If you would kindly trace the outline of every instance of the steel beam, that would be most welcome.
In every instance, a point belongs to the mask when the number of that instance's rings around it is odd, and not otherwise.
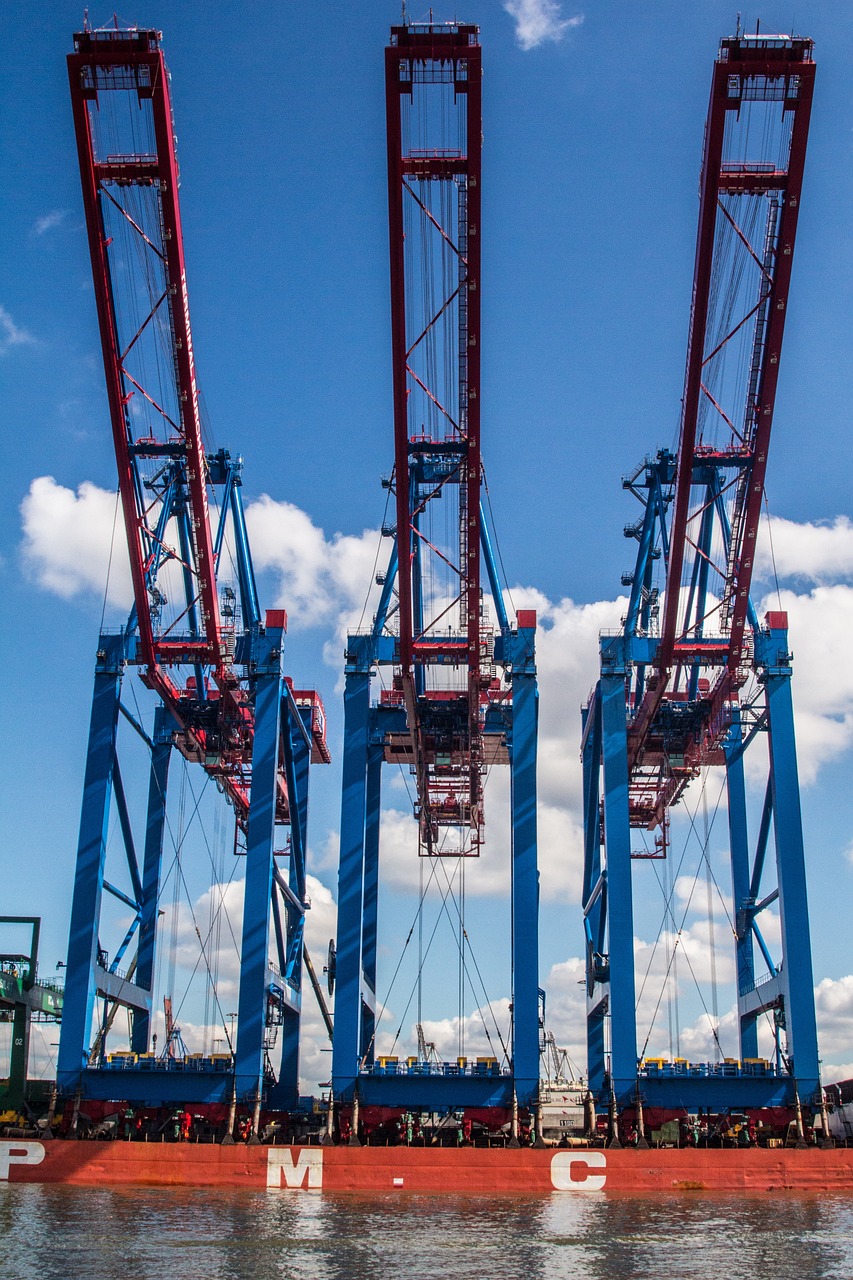
[[[285,695],[282,662],[283,628],[272,626],[252,637],[255,674],[255,729],[252,762],[252,782],[246,841],[246,860],[237,1038],[235,1061],[235,1085],[238,1099],[254,1100],[264,1089],[264,1052],[270,906],[273,878],[275,820],[282,699]]]
[[[743,755],[743,731],[739,707],[733,714],[731,725],[724,744],[728,803],[728,821],[734,916],[739,1025],[739,1055],[741,1059],[758,1058],[757,1018],[743,1003],[745,994],[754,986],[755,972],[750,910],[750,876],[746,792]]]
[[[336,1098],[350,1100],[355,1086],[361,1052],[361,986],[363,966],[363,922],[370,668],[371,649],[369,636],[349,636],[344,701],[344,734],[339,868],[335,1016],[332,1068],[333,1091]]]
[[[156,710],[152,747],[149,784],[136,976],[137,985],[149,992],[153,991],[155,966],[162,858],[166,823],[166,804],[169,766],[171,761],[172,739],[175,724],[168,710],[161,704]],[[149,1010],[144,1009],[137,1012],[133,1020],[131,1050],[139,1054],[149,1052],[151,1031]]]
[[[610,1016],[610,1076],[618,1102],[630,1102],[636,1093],[637,1049],[633,930],[633,901],[628,792],[628,769],[625,701],[625,671],[618,642],[613,640],[607,648],[607,656],[616,659],[613,666],[606,665],[601,678],[603,783],[604,787],[604,818],[608,899],[608,949],[610,969],[609,1012]]]
[[[786,989],[785,1012],[792,1073],[797,1079],[801,1100],[810,1102],[817,1094],[820,1080],[803,831],[799,789],[787,630],[781,626],[772,626],[764,636],[757,658],[765,661],[765,686],[767,698],[771,780],[784,973]]]
[[[73,1090],[78,1086],[81,1071],[87,1066],[95,998],[95,972],[99,951],[98,934],[110,809],[113,767],[115,758],[119,702],[124,662],[124,635],[101,635],[98,650],[87,754],[68,947],[63,1015],[56,1079],[62,1089]]]
[[[512,997],[513,1012],[512,1063],[517,1099],[520,1105],[532,1104],[538,1096],[540,1031],[538,1011],[539,971],[538,957],[539,881],[537,853],[537,798],[536,775],[538,715],[538,694],[535,669],[535,614],[532,626],[519,628],[512,636],[512,725],[510,751],[512,851]]]

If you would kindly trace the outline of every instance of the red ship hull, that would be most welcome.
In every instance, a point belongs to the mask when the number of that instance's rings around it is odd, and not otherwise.
[[[365,1147],[227,1146],[192,1144],[7,1139],[0,1141],[0,1181],[128,1186],[235,1187],[366,1193],[541,1194],[564,1191],[668,1194],[687,1191],[808,1192],[818,1194],[853,1191],[853,1149],[712,1149],[608,1150]]]

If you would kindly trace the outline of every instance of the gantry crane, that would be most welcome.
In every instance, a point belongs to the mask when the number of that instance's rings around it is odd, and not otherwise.
[[[335,1099],[380,1102],[405,1106],[510,1104],[513,1085],[524,1105],[535,1097],[539,1074],[536,780],[537,695],[534,657],[535,611],[520,611],[513,626],[507,615],[482,505],[481,412],[481,50],[476,26],[411,23],[393,28],[385,55],[387,124],[394,435],[394,474],[385,481],[393,497],[396,519],[384,526],[393,546],[373,626],[347,641],[333,1078]],[[375,1063],[377,914],[381,773],[385,761],[411,770],[421,857],[477,857],[483,837],[483,782],[488,768],[509,762],[511,772],[513,1029],[510,1072],[501,1074],[419,1069],[414,1077],[379,1071]],[[493,629],[485,614],[480,566],[484,566],[498,624]],[[371,704],[371,675],[383,677],[378,700]]]
[[[619,634],[601,636],[601,676],[583,715],[585,858],[583,901],[587,956],[589,1083],[600,1098],[631,1105],[640,1090],[645,1101],[683,1106],[764,1106],[813,1100],[820,1086],[786,614],[778,610],[758,619],[751,593],[800,201],[815,69],[811,40],[782,35],[739,35],[722,41],[713,76],[700,185],[700,208],[685,382],[677,453],[661,449],[623,482],[643,507],[641,518],[624,531],[639,544],[626,616]],[[638,1062],[632,883],[632,828],[656,833],[657,855],[666,855],[669,812],[703,767],[725,768],[738,992],[739,1059],[694,1067]],[[744,753],[764,736],[769,747],[769,776],[752,856],[748,842]],[[761,932],[759,914],[777,901],[781,920],[781,960],[774,959]],[[772,1060],[759,1058],[757,1020],[767,1012],[777,1044]],[[776,887],[762,891],[770,827],[776,850]],[[665,927],[674,933],[677,923],[670,905]]]
[[[242,502],[242,459],[205,447],[190,324],[169,79],[158,31],[117,28],[77,32],[68,67],[88,236],[134,602],[126,627],[99,640],[73,900],[58,1076],[62,1089],[88,1096],[174,1101],[268,1100],[287,1107],[298,1099],[298,1046],[302,978],[308,773],[310,762],[328,762],[323,705],[315,692],[295,690],[283,670],[286,612],[260,610]],[[236,1045],[219,1013],[234,1061],[195,1060],[195,1070],[175,1072],[171,1056],[152,1062],[151,1021],[170,761],[175,751],[204,771],[232,805],[236,824],[235,851],[245,852],[246,865]],[[119,766],[116,741],[121,717],[150,751],[150,779],[140,868],[130,801]],[[106,1039],[117,1005],[132,1010],[131,1055],[123,1057],[120,1083],[107,1068]],[[151,735],[121,695],[125,667],[133,666],[158,699]],[[131,922],[112,954],[102,944],[99,926],[103,893],[111,894],[129,910]],[[111,806],[117,816],[126,855],[128,888],[122,889],[104,876]],[[275,1089],[265,1060],[271,1027],[283,1025],[282,1066]],[[96,999],[103,1007],[94,1062],[89,1059]],[[267,957],[271,918],[276,941],[277,965]],[[287,847],[276,849],[276,832],[287,828]]]

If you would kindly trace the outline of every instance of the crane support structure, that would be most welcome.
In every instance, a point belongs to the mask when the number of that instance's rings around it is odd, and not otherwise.
[[[476,27],[452,23],[393,27],[385,54],[388,159],[394,439],[394,474],[385,483],[394,496],[396,521],[383,529],[394,542],[373,627],[348,637],[338,913],[337,982],[332,1076],[334,1096],[393,1105],[508,1105],[514,1088],[524,1105],[537,1093],[539,1068],[536,788],[537,693],[534,652],[536,612],[520,611],[513,626],[507,616],[481,500],[480,398],[481,296],[481,50]],[[508,762],[511,772],[513,1033],[510,1068],[505,1072],[424,1072],[413,1078],[379,1069],[375,1060],[377,920],[382,764],[407,767],[413,776],[420,856],[477,857],[484,836],[483,783],[488,768]],[[498,626],[486,619],[480,569],[485,568]],[[389,672],[377,701],[371,702],[371,676]]]
[[[620,634],[601,636],[601,677],[583,715],[585,858],[583,898],[587,959],[589,1072],[597,1097],[631,1105],[639,1092],[651,1104],[678,1097],[679,1105],[756,1106],[812,1101],[820,1085],[786,614],[774,611],[759,621],[751,591],[802,184],[815,69],[811,40],[786,36],[740,35],[723,41],[714,67],[700,186],[700,209],[685,383],[677,455],[662,449],[622,483],[642,505],[642,517],[624,530],[638,545],[635,570],[622,579],[632,590]],[[725,768],[738,987],[739,1061],[687,1068],[638,1060],[631,858],[655,856],[632,851],[632,828],[656,833],[657,856],[667,856],[669,815],[693,778],[710,765]],[[758,737],[767,738],[769,762],[767,791],[752,853],[748,837],[744,754]],[[773,959],[758,925],[760,913],[777,902],[781,925],[781,960]],[[766,1012],[774,1027],[775,1059],[759,1059],[758,1020]],[[776,848],[776,885],[769,893],[761,886],[771,825]],[[670,901],[665,928],[677,931]]]
[[[266,1099],[287,1106],[298,1099],[298,1049],[302,975],[308,763],[328,761],[323,705],[315,692],[294,690],[282,667],[287,614],[260,610],[242,501],[242,459],[206,447],[195,370],[178,193],[179,181],[168,73],[158,31],[117,28],[78,32],[67,63],[122,512],[129,554],[134,603],[126,627],[99,640],[72,910],[58,1076],[61,1089],[85,1096],[189,1102]],[[152,1002],[168,820],[166,791],[174,751],[202,770],[231,804],[235,818],[235,852],[245,852],[246,874],[236,1043],[218,1010],[231,1053],[194,1061],[194,1070],[177,1072],[171,1055],[155,1060],[152,1050]],[[119,724],[143,742],[151,759],[139,865],[131,800],[119,766]],[[121,699],[127,665],[158,698],[151,734]],[[131,1054],[121,1056],[122,1080],[117,1085],[106,1040],[117,1005],[132,1011]],[[116,899],[131,918],[111,955],[100,940],[103,895]],[[105,877],[110,815],[116,819],[125,853],[124,889]],[[272,1029],[283,1024],[282,1068],[276,1085],[268,1060]],[[277,964],[267,956],[271,920],[277,942]],[[288,828],[288,848],[276,850],[276,831]],[[93,1017],[97,1001],[103,1006],[93,1048]],[[226,559],[233,568],[234,585],[223,575]]]

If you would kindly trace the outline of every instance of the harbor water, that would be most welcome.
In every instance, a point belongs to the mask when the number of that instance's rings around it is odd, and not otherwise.
[[[106,1189],[55,1185],[0,1185],[0,1235],[4,1280],[273,1280],[436,1280],[719,1280],[746,1280],[762,1274],[777,1280],[851,1280],[853,1276],[853,1196],[727,1195],[687,1192],[657,1198],[588,1193],[556,1193],[546,1197],[364,1196],[230,1190],[150,1188]]]

